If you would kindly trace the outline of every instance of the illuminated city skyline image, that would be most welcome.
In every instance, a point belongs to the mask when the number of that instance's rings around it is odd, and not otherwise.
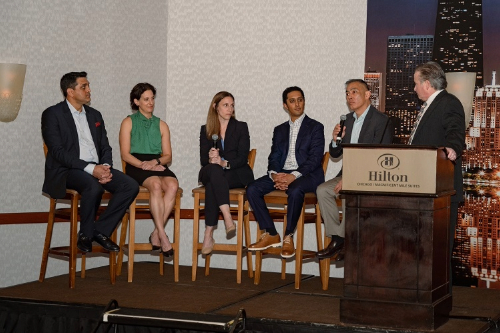
[[[446,72],[477,72],[472,113],[466,134],[466,143],[463,158],[465,201],[460,207],[453,254],[454,284],[494,288],[499,288],[500,266],[500,81],[500,2],[493,0],[406,0],[402,1],[388,0],[368,0],[365,75],[379,78],[378,104],[380,111],[386,112],[396,124],[395,143],[406,143],[421,103],[413,92],[413,74],[415,66],[430,60],[439,61]]]

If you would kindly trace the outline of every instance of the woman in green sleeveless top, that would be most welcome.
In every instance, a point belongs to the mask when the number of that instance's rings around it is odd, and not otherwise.
[[[138,83],[132,90],[130,94],[130,104],[132,109],[137,111],[123,120],[121,125],[119,137],[121,157],[126,163],[126,173],[150,191],[150,207],[155,227],[149,238],[154,250],[159,250],[167,256],[173,255],[173,249],[164,228],[167,220],[173,208],[178,187],[178,182],[175,175],[167,166],[172,160],[172,155],[169,126],[153,114],[155,103],[156,90],[150,83]]]

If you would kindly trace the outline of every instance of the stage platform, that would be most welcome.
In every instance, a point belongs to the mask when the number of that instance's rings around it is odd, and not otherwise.
[[[203,269],[199,268],[197,280],[191,282],[191,267],[180,266],[180,281],[175,283],[173,277],[173,267],[165,264],[165,276],[159,276],[158,263],[139,262],[134,264],[134,282],[127,283],[126,270],[118,277],[115,285],[109,284],[109,268],[105,267],[87,270],[85,279],[79,278],[77,272],[76,289],[68,289],[68,275],[47,278],[43,283],[37,281],[0,289],[0,332],[91,332],[96,325],[105,306],[112,299],[117,300],[120,308],[135,309],[149,309],[153,313],[167,318],[188,317],[203,320],[228,320],[235,317],[240,308],[244,308],[247,316],[246,327],[249,332],[413,332],[406,330],[390,330],[378,328],[345,326],[339,322],[339,305],[343,287],[342,279],[330,279],[328,291],[322,291],[319,276],[303,275],[300,290],[295,290],[293,275],[287,275],[285,280],[281,280],[279,273],[263,272],[260,285],[256,286],[244,270],[241,284],[237,285],[235,270],[211,269],[210,276],[203,276]],[[500,300],[500,290],[453,287],[453,309],[449,321],[433,332],[442,333],[460,333],[499,332]],[[181,332],[178,330],[171,330],[133,326],[119,326],[116,332]],[[99,332],[105,331],[102,325]]]

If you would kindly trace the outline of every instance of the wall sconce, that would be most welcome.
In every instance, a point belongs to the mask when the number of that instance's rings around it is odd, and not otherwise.
[[[476,79],[476,72],[451,72],[445,74],[448,85],[446,90],[450,93],[454,95],[459,99],[463,106],[465,114],[465,127],[467,128],[469,124],[471,116],[473,99],[475,87]]]
[[[22,98],[23,89],[26,70],[26,65],[22,64],[12,64],[0,63],[0,122],[10,122],[16,119],[20,109]]]

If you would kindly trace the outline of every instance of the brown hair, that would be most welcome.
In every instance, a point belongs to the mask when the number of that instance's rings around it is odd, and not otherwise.
[[[221,91],[216,94],[213,98],[209,108],[207,117],[206,126],[206,134],[208,139],[211,139],[212,135],[216,134],[220,137],[220,124],[218,116],[217,109],[216,111],[218,105],[221,100],[227,97],[231,97],[234,102],[234,96],[230,93],[226,91]],[[232,118],[235,118],[235,113],[233,112]]]

